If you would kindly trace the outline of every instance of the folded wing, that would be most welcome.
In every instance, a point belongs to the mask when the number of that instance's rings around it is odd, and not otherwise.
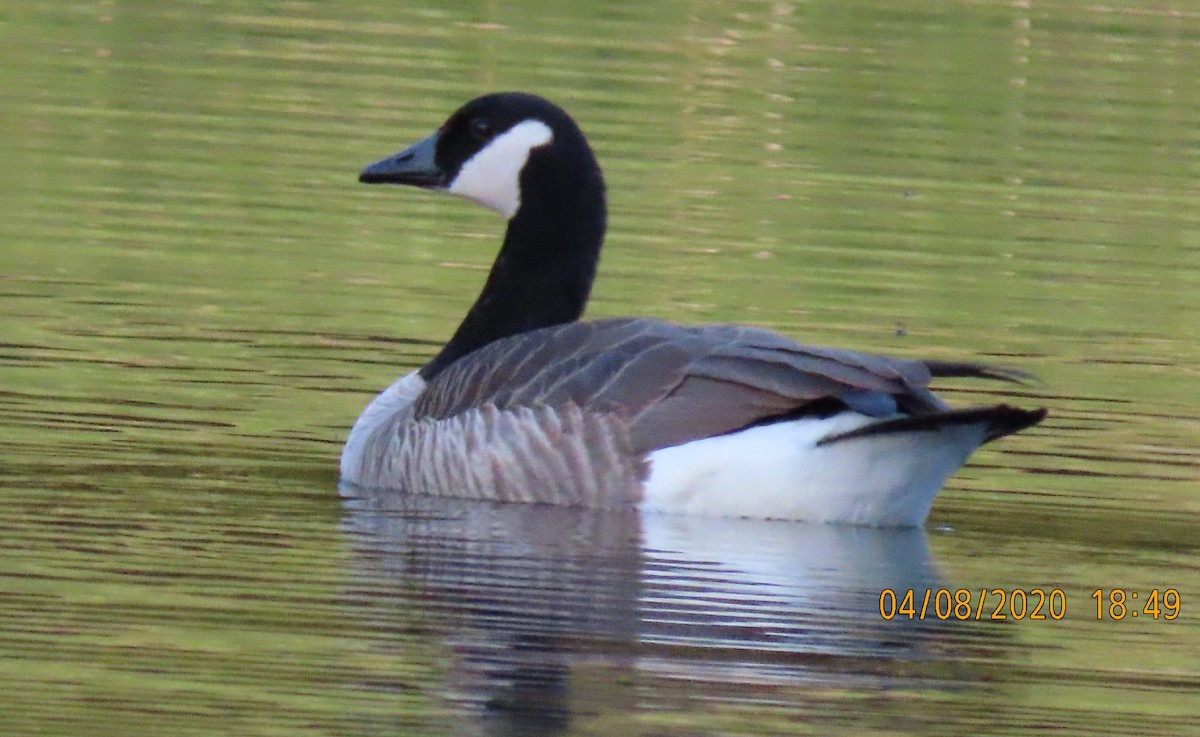
[[[726,325],[683,327],[646,319],[618,319],[571,323],[533,331],[492,343],[449,366],[432,380],[414,406],[414,418],[444,419],[487,404],[500,409],[575,405],[586,411],[616,415],[627,421],[633,450],[645,452],[801,414],[831,413],[847,407],[878,416],[934,414],[948,408],[927,389],[932,373],[924,363],[846,351],[802,346],[768,330]]]

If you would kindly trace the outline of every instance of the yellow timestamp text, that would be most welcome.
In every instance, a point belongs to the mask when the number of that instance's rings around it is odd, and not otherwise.
[[[928,619],[992,621],[1011,620],[1063,620],[1067,611],[1066,595],[1062,589],[1019,589],[983,588],[976,590],[962,588],[953,590],[940,588],[920,590],[909,589],[903,590],[883,589],[879,598],[879,613],[885,621],[895,619],[924,620]]]
[[[1181,609],[1181,595],[1177,589],[1171,588],[1161,590],[1157,588],[1142,592],[1119,588],[1107,589],[1097,588],[1090,595],[1095,601],[1096,620],[1108,619],[1118,621],[1135,618],[1173,620],[1179,617]]]

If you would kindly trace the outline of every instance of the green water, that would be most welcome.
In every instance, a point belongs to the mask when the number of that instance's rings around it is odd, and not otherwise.
[[[1194,702],[1200,683],[1200,373],[1200,5],[1167,3],[697,2],[579,4],[291,2],[97,2],[0,6],[0,296],[0,732],[17,735],[242,734],[997,734],[1200,733]],[[475,296],[503,228],[493,213],[428,193],[356,185],[359,167],[425,135],[465,99],[495,89],[533,90],[567,106],[590,136],[609,181],[610,234],[589,314],[758,323],[804,340],[898,355],[985,360],[1019,366],[1043,378],[1036,387],[947,386],[955,404],[1003,400],[1052,410],[1045,425],[982,450],[938,498],[926,531],[900,536],[734,521],[642,520],[550,511],[344,503],[336,495],[337,455],[349,425],[374,392],[432,355]],[[886,623],[874,607],[884,588],[1062,589],[1069,609],[1062,621]],[[1096,619],[1092,590],[1180,592],[1179,618]]]

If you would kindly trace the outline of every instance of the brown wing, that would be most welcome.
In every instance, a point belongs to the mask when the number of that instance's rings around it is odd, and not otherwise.
[[[932,375],[924,363],[845,351],[803,346],[767,330],[727,325],[684,327],[646,319],[620,319],[571,323],[538,330],[497,341],[455,362],[433,379],[414,405],[415,417],[445,418],[488,403],[500,407],[577,405],[587,411],[613,413],[627,419],[633,448],[642,452],[731,431],[780,416],[792,415],[836,403],[882,407],[881,415],[898,410],[917,415],[946,409],[927,387]]]

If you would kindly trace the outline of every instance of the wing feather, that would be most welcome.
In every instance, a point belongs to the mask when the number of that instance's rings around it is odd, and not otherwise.
[[[414,405],[414,419],[441,419],[489,405],[501,409],[574,405],[586,411],[615,415],[626,420],[633,448],[642,452],[729,432],[775,417],[803,412],[805,407],[845,397],[859,406],[898,406],[915,415],[943,410],[945,406],[927,390],[932,374],[923,363],[840,350],[802,346],[778,334],[762,329],[726,325],[683,327],[646,319],[618,319],[571,323],[533,331],[497,341],[453,363],[431,381]],[[887,401],[865,401],[874,394]]]

